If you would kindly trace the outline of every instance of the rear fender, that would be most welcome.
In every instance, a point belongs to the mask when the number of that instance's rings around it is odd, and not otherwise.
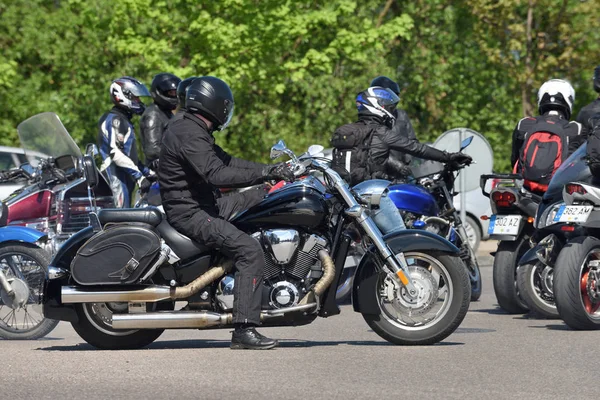
[[[352,299],[354,311],[366,314],[380,314],[380,309],[377,303],[377,284],[379,277],[385,273],[381,271],[377,267],[381,262],[375,248],[371,247],[361,260],[356,272],[352,293]],[[441,252],[453,255],[458,255],[459,249],[451,243],[438,235],[425,231],[407,230],[404,230],[384,236],[384,240],[395,255],[401,252],[419,251],[424,252],[434,251]]]
[[[45,317],[52,319],[73,322],[78,322],[77,314],[73,305],[66,305],[61,303],[61,287],[69,284],[71,263],[77,252],[95,233],[92,227],[87,227],[70,237],[61,247],[52,260],[50,266],[55,268],[59,268],[69,273],[57,275],[52,280],[49,276],[45,282],[45,287],[43,297],[43,312]]]

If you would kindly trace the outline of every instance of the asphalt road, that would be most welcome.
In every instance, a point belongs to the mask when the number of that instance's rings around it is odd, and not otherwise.
[[[484,292],[481,301],[471,304],[470,311],[459,329],[442,343],[433,346],[401,347],[388,344],[370,330],[360,315],[353,312],[350,306],[344,306],[341,315],[299,328],[264,329],[263,333],[283,339],[281,348],[269,351],[232,351],[228,349],[230,331],[168,331],[148,349],[133,351],[98,351],[83,343],[70,326],[63,323],[47,338],[36,341],[13,342],[0,340],[1,399],[202,399],[356,399],[394,398],[411,399],[489,398],[499,399],[520,397],[526,399],[579,398],[596,395],[594,379],[588,369],[597,365],[594,343],[600,333],[571,331],[559,320],[539,320],[503,314],[497,307],[491,284],[491,267],[483,266]]]

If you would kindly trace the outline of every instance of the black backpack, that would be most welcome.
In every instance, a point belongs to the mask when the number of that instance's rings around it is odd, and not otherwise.
[[[333,148],[332,159],[332,169],[339,173],[342,178],[347,181],[350,185],[354,185],[371,178],[371,176],[368,159],[369,155],[369,151],[374,131],[366,125],[360,126],[361,122],[342,126],[335,131],[331,140],[331,144]]]

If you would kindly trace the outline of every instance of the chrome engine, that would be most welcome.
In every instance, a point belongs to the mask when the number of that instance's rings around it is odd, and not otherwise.
[[[322,268],[318,256],[319,251],[326,248],[328,244],[327,240],[314,234],[300,234],[297,230],[289,229],[272,229],[251,235],[262,244],[265,262],[262,309],[275,309],[296,306],[313,283],[322,276]],[[227,275],[221,279],[217,288],[216,297],[218,303],[223,310],[229,310],[233,308],[234,279],[233,275]]]

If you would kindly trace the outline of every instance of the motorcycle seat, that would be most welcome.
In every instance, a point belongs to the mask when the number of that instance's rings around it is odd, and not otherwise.
[[[164,219],[156,228],[166,243],[180,259],[185,260],[203,253],[207,253],[212,250],[208,247],[203,245],[192,240],[186,236],[180,233],[176,230]]]
[[[155,227],[159,225],[163,218],[161,213],[156,207],[146,207],[148,208],[132,209],[103,209],[98,212],[98,216],[99,220],[102,225],[109,223],[125,223],[130,222],[145,223]]]

